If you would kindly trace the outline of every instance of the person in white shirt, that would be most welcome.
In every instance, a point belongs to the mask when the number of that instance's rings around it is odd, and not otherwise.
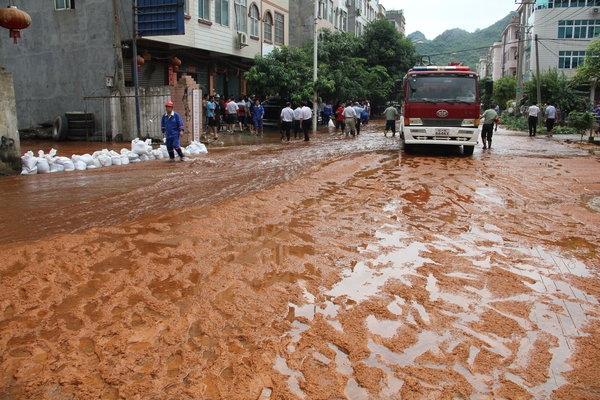
[[[356,127],[355,122],[357,117],[355,109],[353,107],[351,102],[349,101],[346,106],[342,113],[345,119],[345,135],[348,136],[349,132],[354,137],[356,133]]]
[[[312,110],[308,107],[308,103],[304,103],[306,104],[302,107],[302,117],[301,126],[304,136],[304,141],[309,141],[309,131],[312,121]]]
[[[294,110],[293,128],[294,130],[294,136],[295,140],[300,138],[302,115],[302,107],[299,103]]]
[[[285,108],[282,109],[280,117],[281,121],[282,129],[281,141],[284,137],[284,132],[288,142],[290,140],[290,132],[292,127],[292,123],[294,119],[294,111],[291,107],[291,103],[287,102]]]
[[[547,132],[548,136],[552,136],[552,132],[554,124],[556,120],[556,109],[550,101],[548,105],[545,110],[546,124]]]
[[[360,134],[361,122],[361,115],[364,109],[361,107],[359,102],[355,102],[353,107],[355,111],[356,115],[355,125],[356,129],[356,134],[358,135]]]
[[[527,112],[529,117],[528,118],[529,136],[535,136],[536,134],[537,125],[538,119],[538,115],[540,111],[539,107],[535,104],[533,104],[528,108]]]
[[[234,132],[235,125],[238,121],[237,115],[239,108],[237,104],[234,100],[234,96],[231,96],[225,107],[226,117],[227,128],[227,132],[232,133]]]

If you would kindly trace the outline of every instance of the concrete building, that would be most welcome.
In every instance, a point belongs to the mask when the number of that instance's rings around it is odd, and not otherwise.
[[[538,39],[539,67],[540,73],[553,69],[557,69],[568,77],[572,77],[575,73],[577,66],[584,62],[587,47],[591,41],[600,35],[600,0],[538,0],[526,2],[519,7],[518,11],[521,16],[521,20],[525,21],[524,32],[523,76],[525,81],[529,80],[536,71],[535,40],[536,34]]]
[[[85,0],[75,2],[71,0],[36,1],[14,0],[16,6],[30,14],[33,22],[29,28],[23,31],[18,46],[4,37],[0,38],[0,66],[13,74],[19,130],[54,121],[68,111],[84,111],[93,115],[96,134],[101,127],[114,137],[118,132],[127,141],[138,134],[127,129],[132,120],[131,101],[119,108],[111,98],[119,92],[123,97],[132,95],[134,68],[139,67],[139,87],[145,99],[168,97],[180,81],[201,88],[203,93],[216,92],[222,95],[238,95],[246,91],[243,74],[252,64],[255,55],[267,54],[275,47],[289,44],[289,29],[290,25],[289,0],[185,0],[184,35],[142,37],[136,41],[139,60],[134,64],[132,48],[133,28],[132,1]],[[160,135],[156,114],[163,112],[161,101],[149,101],[142,103],[142,136]],[[120,126],[121,120],[127,120],[124,126]]]
[[[332,31],[348,32],[353,33],[358,36],[363,34],[365,28],[368,23],[385,15],[385,9],[380,5],[378,0],[318,0],[317,30],[328,29]],[[300,46],[308,42],[313,40],[314,32],[314,0],[299,0],[295,1],[290,1],[290,20],[295,22],[290,27],[290,46]]]
[[[405,35],[405,18],[403,12],[403,10],[389,10],[385,12],[385,18],[389,20],[394,23],[396,28],[398,32],[404,35]]]
[[[502,57],[501,66],[497,68],[501,70],[501,77],[512,76],[516,76],[518,56],[518,42],[519,20],[519,16],[514,16],[504,30],[501,37]]]

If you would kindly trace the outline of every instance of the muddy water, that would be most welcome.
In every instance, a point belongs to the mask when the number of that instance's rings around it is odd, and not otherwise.
[[[446,149],[433,149],[406,156],[395,139],[380,135],[381,124],[373,124],[356,140],[322,132],[311,143],[255,144],[216,149],[187,163],[166,164],[159,161],[90,171],[3,179],[0,311],[2,361],[0,371],[2,398],[203,399],[429,399],[538,398],[583,399],[598,397],[600,318],[597,244],[600,238],[600,217],[593,207],[600,193],[598,162],[583,149],[499,131],[493,149],[465,159]]]

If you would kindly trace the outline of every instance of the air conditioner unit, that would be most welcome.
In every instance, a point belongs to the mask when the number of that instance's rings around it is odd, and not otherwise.
[[[593,10],[592,10],[594,14],[596,14],[600,13],[600,8],[593,8]]]
[[[244,47],[248,46],[247,37],[246,33],[242,32],[238,32],[237,34],[238,36],[238,40],[239,48],[241,49]]]

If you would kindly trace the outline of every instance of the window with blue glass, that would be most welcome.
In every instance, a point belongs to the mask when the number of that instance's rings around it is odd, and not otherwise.
[[[583,39],[594,38],[600,36],[600,20],[560,20],[558,24],[558,38],[565,39]]]
[[[558,69],[572,69],[576,68],[580,65],[583,65],[586,53],[585,51],[559,51],[559,62]]]
[[[210,20],[210,7],[209,0],[199,0],[198,3],[199,10],[198,14],[199,18],[206,20]]]
[[[600,7],[600,0],[536,0],[536,8],[539,9],[556,8],[579,7],[591,6],[596,7]]]

